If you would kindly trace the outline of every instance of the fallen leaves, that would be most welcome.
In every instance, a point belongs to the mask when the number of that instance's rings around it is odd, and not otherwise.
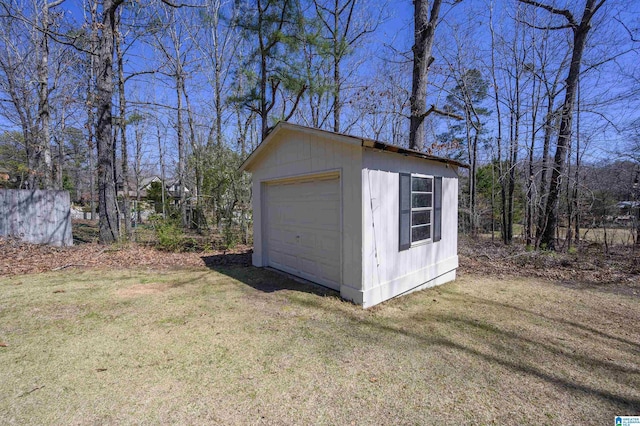
[[[605,255],[598,244],[583,242],[576,253],[547,252],[543,251],[527,251],[523,245],[517,244],[507,245],[481,238],[474,239],[461,236],[459,246],[460,271],[464,273],[488,275],[502,279],[508,277],[536,277],[558,282],[568,287],[601,287],[605,284],[611,291],[632,294],[640,287],[640,251],[630,246],[620,246],[610,247],[609,253]]]
[[[44,245],[27,244],[13,239],[6,239],[0,238],[0,276],[12,276],[26,274],[65,270],[70,268],[113,269],[121,269],[143,267],[159,270],[184,267],[198,267],[232,263],[246,265],[250,265],[250,246],[240,246],[234,250],[216,251],[204,253],[199,252],[176,253],[159,251],[152,247],[134,244],[120,245],[107,248],[95,243],[80,244],[70,247],[56,247]],[[53,292],[64,292],[57,290]]]

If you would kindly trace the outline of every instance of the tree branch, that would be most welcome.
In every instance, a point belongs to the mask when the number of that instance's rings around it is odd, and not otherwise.
[[[544,9],[551,13],[559,15],[564,16],[572,27],[577,27],[578,25],[574,18],[573,14],[569,10],[565,9],[559,9],[549,5],[539,2],[535,0],[517,0],[520,2],[529,5]]]
[[[291,110],[287,116],[284,120],[284,121],[288,121],[293,115],[294,114],[303,95],[307,88],[305,84],[298,93],[295,101],[293,106]]]
[[[194,5],[182,3],[174,3],[169,0],[159,0],[163,3],[170,7],[175,8],[184,8],[182,7],[189,8],[203,8],[206,6],[200,5]]]
[[[636,43],[640,41],[640,39],[636,39],[634,36],[632,31],[627,26],[627,25],[618,18],[617,17],[613,17],[613,19],[623,26],[623,27],[627,32],[632,42],[636,42]]]
[[[431,107],[424,113],[420,116],[422,120],[423,119],[433,113],[451,118],[459,120],[463,120],[465,119],[461,116],[457,114],[450,112],[442,110],[436,108],[435,105],[431,105]]]
[[[554,26],[538,26],[522,20],[518,19],[515,20],[519,23],[523,24],[530,28],[541,30],[552,30],[569,29],[573,29],[574,27],[573,25],[569,24]]]
[[[63,3],[66,0],[56,0],[52,2],[47,4],[48,9],[49,8],[53,8]]]

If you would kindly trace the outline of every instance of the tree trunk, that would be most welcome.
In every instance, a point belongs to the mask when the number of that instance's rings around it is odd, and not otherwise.
[[[159,156],[161,176],[161,191],[162,213],[163,219],[166,219],[166,199],[165,190],[166,192],[165,173],[164,160],[160,128],[157,124],[156,128],[157,132],[157,140],[159,152]]]
[[[555,249],[555,231],[558,221],[558,210],[562,179],[568,146],[571,138],[573,111],[581,66],[581,62],[585,47],[588,33],[591,27],[591,20],[596,10],[596,0],[587,0],[582,19],[579,26],[573,28],[574,39],[570,69],[566,82],[565,97],[562,108],[560,127],[550,183],[549,194],[545,211],[546,221],[540,243],[550,249]]]
[[[96,64],[97,60],[95,54],[90,54],[88,64],[89,73],[88,73],[86,106],[87,119],[86,124],[89,167],[89,198],[91,220],[95,220],[97,216],[96,201],[96,163],[95,128],[96,130],[95,113],[96,94],[95,91],[95,77],[97,68]],[[91,33],[90,40],[91,52],[97,53],[98,43],[97,26],[98,28],[97,14],[98,0],[93,0],[90,5],[91,27]]]
[[[340,16],[338,1],[336,0],[334,4],[334,8],[333,15],[334,19],[333,36],[333,58],[334,62],[333,66],[334,70],[333,80],[334,100],[334,108],[333,113],[334,117],[334,132],[339,133],[341,124],[340,122],[341,108],[341,102],[340,61],[341,55],[338,37],[338,33],[340,24],[339,16]]]
[[[514,199],[515,186],[516,180],[516,168],[519,146],[520,108],[519,79],[516,79],[515,87],[516,95],[515,106],[511,113],[511,137],[509,150],[507,195],[507,217],[505,233],[505,242],[508,244],[512,243],[513,235]]]
[[[177,131],[178,153],[178,191],[180,202],[180,213],[182,225],[184,228],[188,227],[185,184],[185,155],[184,138],[182,124],[182,94],[184,90],[184,82],[181,68],[178,64],[178,69],[176,72],[176,84],[177,106]],[[178,56],[177,60],[180,65],[180,59]]]
[[[601,7],[605,0],[600,0],[596,5],[596,0],[587,0],[581,21],[577,23],[571,13],[565,10],[560,10],[533,0],[519,0],[519,2],[545,9],[551,13],[564,16],[568,23],[567,27],[573,30],[573,46],[571,54],[571,63],[566,81],[565,96],[561,111],[561,118],[556,150],[547,199],[544,209],[544,213],[541,217],[538,232],[540,242],[539,245],[551,249],[555,249],[555,237],[558,220],[558,212],[561,189],[567,154],[567,149],[569,145],[572,131],[572,118],[581,65],[581,60],[584,52],[587,36],[591,26],[591,21],[597,10]]]
[[[580,97],[580,82],[578,78],[577,89],[577,104],[576,127],[576,141],[575,174],[572,200],[573,198],[574,224],[574,239],[577,247],[580,240],[580,212],[579,193],[580,171],[581,164],[580,143],[580,120],[581,116],[580,105],[581,100]]]
[[[96,135],[98,155],[99,237],[99,241],[104,244],[115,243],[119,238],[119,233],[114,172],[115,168],[114,159],[115,150],[112,123],[112,101],[114,89],[113,74],[113,64],[115,24],[115,12],[123,0],[104,0],[101,24],[101,32],[98,43],[96,83],[97,99],[97,112]]]
[[[126,100],[125,91],[124,66],[122,48],[123,39],[119,27],[119,17],[118,20],[118,26],[116,36],[116,53],[118,68],[119,115],[119,124],[121,147],[122,170],[123,192],[123,211],[125,234],[126,239],[131,240],[133,236],[131,224],[130,191],[129,181],[128,146],[126,134],[127,119],[126,116]]]
[[[412,92],[410,99],[410,125],[409,148],[421,151],[424,147],[425,134],[424,129],[424,122],[426,111],[427,84],[429,67],[433,61],[432,50],[438,17],[441,4],[441,0],[434,0],[430,15],[428,0],[414,0],[414,44],[412,49],[413,53]]]
[[[65,148],[64,141],[66,126],[66,118],[65,103],[63,103],[62,108],[61,114],[60,131],[59,130],[60,138],[54,138],[57,142],[58,153],[57,154],[58,159],[55,176],[55,188],[62,191],[64,184],[64,170]]]
[[[51,130],[50,120],[49,97],[49,67],[48,63],[49,53],[48,36],[49,24],[49,4],[44,0],[42,10],[42,23],[41,21],[42,32],[40,42],[38,47],[39,53],[39,60],[37,68],[38,82],[38,128],[36,150],[36,169],[38,177],[39,186],[44,189],[53,189],[52,176],[52,161],[50,145],[50,134]]]
[[[267,137],[268,133],[268,112],[266,95],[267,81],[267,62],[266,53],[262,52],[261,48],[260,69],[260,89],[261,93],[260,102],[261,130],[262,141]],[[262,45],[262,39],[261,42]]]
[[[496,137],[497,154],[498,182],[500,186],[501,228],[501,232],[503,243],[507,244],[508,242],[506,237],[507,219],[506,196],[506,189],[504,181],[504,169],[502,157],[502,117],[500,103],[499,88],[496,75],[496,66],[495,53],[496,49],[495,32],[493,25],[493,5],[490,8],[490,24],[491,46],[491,71],[494,100],[497,117],[497,139]]]
[[[478,233],[478,226],[477,201],[477,162],[478,148],[479,130],[474,127],[474,133],[472,145],[472,152],[473,150],[472,160],[470,166],[470,205],[471,219],[470,228],[472,237],[476,237]]]
[[[206,146],[199,145],[196,139],[195,122],[191,105],[188,94],[184,84],[183,87],[183,92],[186,106],[189,131],[190,144],[192,148],[192,154],[194,158],[195,186],[192,188],[194,192],[191,195],[191,199],[195,198],[195,206],[192,206],[192,215],[191,222],[200,230],[204,225],[200,211],[202,207],[201,196],[204,183],[204,177],[203,168],[204,158],[206,151]]]
[[[536,89],[536,77],[534,74],[533,79],[533,88],[531,92],[531,103],[532,107],[531,118],[531,140],[528,152],[528,175],[526,178],[526,206],[525,229],[525,243],[527,247],[531,247],[534,242],[533,232],[534,216],[535,212],[534,207],[534,184],[535,180],[534,175],[534,153],[537,133],[536,129],[539,103],[539,85]]]
[[[546,223],[546,219],[545,215],[547,198],[545,194],[548,194],[548,184],[547,179],[550,143],[553,131],[554,109],[555,97],[553,92],[555,92],[555,85],[547,95],[547,111],[545,119],[541,174],[539,188],[540,195],[538,209],[538,218],[536,230],[536,248],[539,248],[542,236]]]
[[[142,223],[141,194],[140,190],[142,178],[141,176],[142,172],[142,144],[143,135],[139,125],[137,125],[134,132],[135,144],[134,174],[136,186],[136,206],[135,210],[136,220],[138,224]],[[162,166],[162,152],[160,152],[160,161]],[[163,186],[164,184],[164,177],[163,179]]]

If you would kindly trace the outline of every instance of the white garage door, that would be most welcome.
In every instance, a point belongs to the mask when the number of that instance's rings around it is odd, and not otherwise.
[[[334,289],[339,290],[341,281],[340,216],[340,202],[339,179],[336,177],[328,179],[266,185],[266,216],[265,220],[266,240],[266,249],[269,266],[279,269]]]

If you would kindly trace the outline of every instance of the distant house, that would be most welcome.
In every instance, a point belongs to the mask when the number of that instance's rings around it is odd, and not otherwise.
[[[640,213],[640,201],[619,201],[616,206],[618,210],[617,215],[613,219],[614,222],[621,225],[628,225],[633,223],[636,218]]]
[[[616,206],[622,214],[629,214],[634,210],[640,208],[640,201],[619,201]]]
[[[363,138],[299,126],[281,122],[250,155],[239,170],[251,172],[253,179],[254,246],[253,265],[260,267],[272,267],[337,290],[343,297],[367,308],[396,296],[454,280],[457,268],[458,168],[467,166],[459,162]]]
[[[168,197],[173,200],[173,205],[178,206],[180,202],[179,181],[172,181],[166,185]],[[188,187],[184,186],[184,191],[188,207],[191,205],[192,199],[191,191]]]
[[[150,176],[145,178],[140,181],[140,190],[143,191],[147,191],[151,188],[151,184],[155,182],[163,183],[159,176],[155,176]]]
[[[140,186],[136,189],[137,183],[134,177],[130,176],[128,180],[128,195],[130,199],[135,199],[139,194],[142,199],[145,199],[147,195],[146,192],[149,188],[152,182],[156,181],[161,182],[160,178],[156,176],[153,176],[141,179]],[[116,187],[118,196],[123,197],[125,193],[124,188],[124,182],[123,178],[119,175]]]

